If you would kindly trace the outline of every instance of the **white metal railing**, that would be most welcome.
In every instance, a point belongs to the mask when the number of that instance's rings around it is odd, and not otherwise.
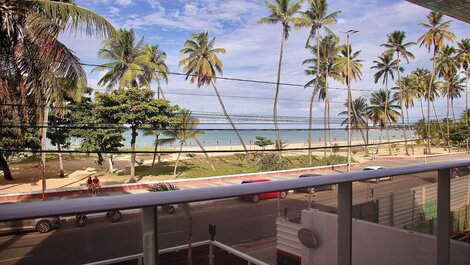
[[[155,257],[155,249],[158,244],[157,226],[155,221],[157,216],[156,207],[161,205],[176,204],[191,202],[205,201],[277,191],[306,188],[314,186],[333,184],[338,184],[338,264],[345,265],[351,264],[352,241],[351,240],[352,182],[393,176],[398,177],[410,174],[433,171],[438,171],[437,192],[437,210],[438,228],[436,249],[437,253],[437,259],[436,264],[450,264],[450,185],[451,169],[470,166],[470,159],[457,161],[425,164],[392,168],[380,170],[363,172],[354,172],[321,176],[313,178],[292,179],[258,183],[254,183],[250,185],[238,185],[151,193],[130,195],[121,195],[102,197],[82,198],[63,200],[0,205],[0,221],[17,220],[40,217],[66,215],[71,215],[82,212],[90,213],[97,212],[102,212],[115,209],[142,209],[142,231],[144,264],[158,264],[158,257]]]

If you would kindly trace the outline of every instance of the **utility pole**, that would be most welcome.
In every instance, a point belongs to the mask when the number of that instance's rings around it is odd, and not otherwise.
[[[347,38],[347,43],[346,47],[347,51],[347,77],[346,77],[348,93],[347,101],[348,109],[348,114],[347,131],[348,135],[347,139],[348,147],[348,155],[347,172],[350,172],[351,162],[351,145],[352,143],[351,138],[352,134],[351,127],[351,119],[352,101],[351,86],[350,88],[351,76],[350,55],[350,42],[349,38],[350,34],[354,34],[358,32],[357,30],[348,30],[346,31],[341,31],[341,33],[346,34]]]

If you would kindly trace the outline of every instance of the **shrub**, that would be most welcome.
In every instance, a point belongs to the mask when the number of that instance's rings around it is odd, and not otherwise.
[[[270,171],[279,170],[287,168],[287,164],[289,163],[289,160],[285,158],[280,157],[276,154],[267,154],[263,156],[262,156],[258,162],[258,165],[261,170],[266,171]]]

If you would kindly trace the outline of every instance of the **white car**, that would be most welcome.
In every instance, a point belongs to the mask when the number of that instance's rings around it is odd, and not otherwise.
[[[367,171],[378,170],[385,169],[385,167],[381,166],[368,166],[364,168],[363,167],[363,171]],[[367,181],[371,182],[375,182],[377,183],[383,180],[393,180],[393,177],[384,177],[382,178],[370,179]]]

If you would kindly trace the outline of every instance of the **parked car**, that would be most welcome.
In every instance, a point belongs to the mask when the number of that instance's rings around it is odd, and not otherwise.
[[[36,231],[42,233],[47,233],[60,226],[60,217],[43,217],[45,218],[40,218],[20,220],[0,222],[0,232],[5,232],[26,231]]]
[[[336,189],[336,184],[330,184],[326,185],[322,185],[310,187],[313,188],[313,191],[322,191],[326,190],[333,191]],[[322,176],[321,174],[306,174],[299,176],[299,178],[315,177]],[[303,189],[299,189],[295,190],[296,192],[303,193],[308,193],[310,188],[301,188]]]
[[[277,198],[285,199],[287,195],[287,191],[283,191],[279,192],[273,192],[244,196],[241,198],[244,199],[250,200],[255,203],[262,199]],[[240,184],[248,184],[252,183],[267,182],[271,180],[266,179],[257,179],[255,180],[245,180]]]
[[[367,171],[378,170],[385,169],[385,167],[381,166],[368,166],[364,168],[363,171]],[[385,177],[381,178],[371,179],[367,180],[370,182],[374,182],[377,183],[384,180],[393,180],[393,177],[389,176],[391,177]]]

